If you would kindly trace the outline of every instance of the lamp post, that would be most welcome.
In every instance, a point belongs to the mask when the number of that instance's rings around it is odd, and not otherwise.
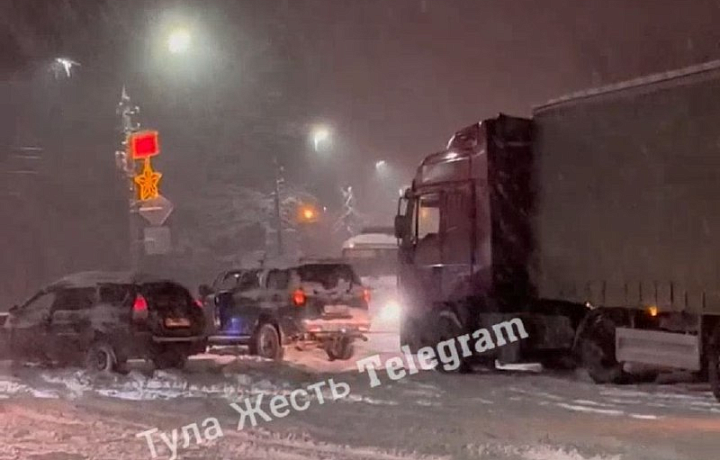
[[[282,173],[282,166],[280,166],[276,155],[273,160],[275,174],[274,191],[274,201],[277,238],[278,254],[280,256],[284,255],[284,248],[282,216],[282,209],[281,191],[283,187],[284,181]]]
[[[127,182],[128,205],[129,245],[130,266],[132,271],[136,271],[139,267],[140,259],[140,255],[138,246],[140,231],[136,218],[137,210],[137,204],[133,179],[135,175],[135,164],[132,158],[127,158],[127,142],[128,136],[139,129],[139,123],[133,121],[133,117],[139,113],[139,107],[133,105],[127,93],[125,87],[123,87],[120,100],[117,107],[116,112],[120,119],[120,127],[123,137],[120,150],[116,151],[116,164],[120,172],[125,176],[124,178]]]

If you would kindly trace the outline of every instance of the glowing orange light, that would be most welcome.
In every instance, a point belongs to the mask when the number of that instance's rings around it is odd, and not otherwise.
[[[149,158],[145,158],[144,165],[142,173],[134,177],[134,181],[138,187],[139,200],[145,201],[157,198],[159,195],[159,184],[162,174],[153,170]]]
[[[316,209],[311,205],[303,205],[298,210],[298,220],[307,223],[314,222],[318,220],[318,214]]]
[[[652,317],[656,317],[658,314],[658,307],[656,306],[651,306],[647,308],[648,314]]]

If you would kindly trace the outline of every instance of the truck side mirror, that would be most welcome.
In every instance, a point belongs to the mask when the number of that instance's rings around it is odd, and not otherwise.
[[[407,216],[401,215],[395,215],[394,225],[395,237],[402,240],[409,234],[409,220]]]

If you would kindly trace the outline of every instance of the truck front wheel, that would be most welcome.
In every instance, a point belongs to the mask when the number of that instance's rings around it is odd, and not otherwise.
[[[437,324],[436,337],[434,347],[437,350],[442,342],[448,341],[452,342],[452,346],[455,346],[456,339],[465,333],[457,317],[453,312],[448,311],[444,311],[440,313]],[[469,358],[458,356],[459,364],[457,368],[450,370],[446,369],[445,363],[438,361],[435,370],[441,373],[455,373],[464,374],[472,372],[472,367]],[[460,351],[456,349],[459,355]]]
[[[622,363],[617,361],[615,355],[615,331],[616,325],[613,319],[601,313],[591,320],[583,334],[581,341],[581,354],[583,367],[585,367],[591,379],[596,383],[603,384],[612,383],[616,384],[627,383],[629,379],[629,375],[623,371]]]

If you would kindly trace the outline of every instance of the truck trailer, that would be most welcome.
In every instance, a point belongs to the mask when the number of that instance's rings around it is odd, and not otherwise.
[[[400,341],[413,350],[509,317],[522,317],[530,337],[513,347],[505,347],[475,359],[556,361],[559,357],[577,357],[597,383],[622,383],[634,379],[627,370],[638,364],[652,370],[643,377],[668,369],[683,369],[709,379],[715,396],[720,399],[719,367],[720,335],[720,156],[720,61],[569,95],[535,108],[531,119],[501,115],[458,130],[443,151],[425,157],[399,204],[395,227],[400,247],[399,285],[405,302]]]

